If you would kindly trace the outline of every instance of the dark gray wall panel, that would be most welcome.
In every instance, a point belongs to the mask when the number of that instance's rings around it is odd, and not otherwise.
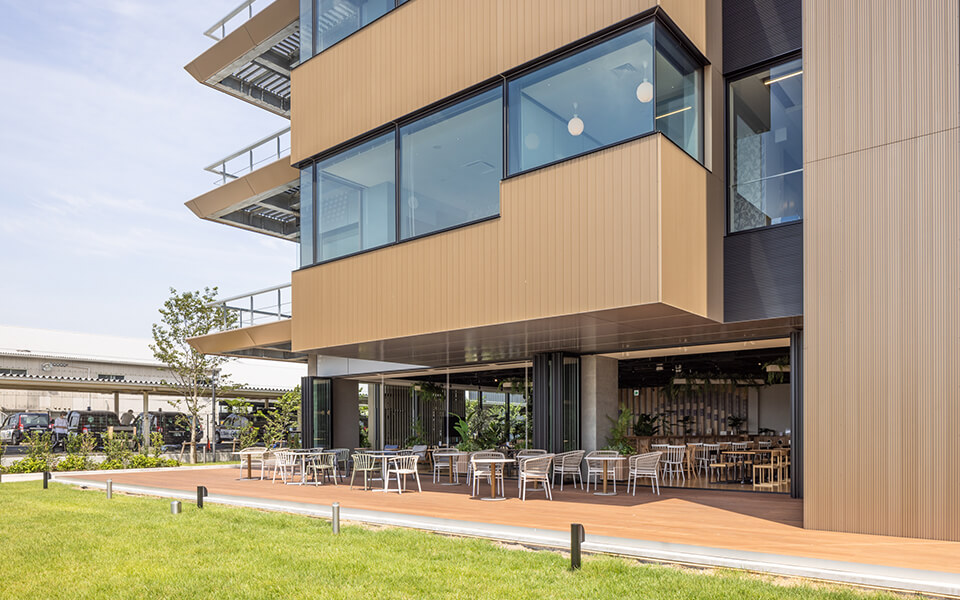
[[[802,43],[801,0],[723,0],[723,61],[724,73],[728,73],[763,62],[778,56],[801,49]]]
[[[724,240],[724,317],[726,322],[753,320],[802,315],[803,248],[802,243],[802,222],[727,236]]]

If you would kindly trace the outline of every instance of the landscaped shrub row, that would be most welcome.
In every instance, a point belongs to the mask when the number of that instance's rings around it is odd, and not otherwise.
[[[137,469],[180,466],[179,460],[165,459],[159,456],[162,446],[162,439],[155,431],[153,441],[153,454],[134,453],[131,449],[131,439],[121,433],[105,439],[103,448],[106,458],[98,464],[89,458],[95,447],[96,439],[89,432],[71,437],[66,443],[67,456],[57,460],[52,453],[52,441],[49,433],[33,433],[24,442],[28,449],[28,456],[5,468],[0,467],[1,473],[29,473],[53,471],[111,470],[129,468]]]

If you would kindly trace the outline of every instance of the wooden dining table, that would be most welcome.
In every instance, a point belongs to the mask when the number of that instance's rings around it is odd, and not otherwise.
[[[496,489],[498,470],[502,470],[505,464],[517,462],[512,458],[476,458],[471,460],[474,465],[486,464],[490,465],[491,473],[491,489],[489,497],[480,497],[481,500],[495,501],[507,499],[504,495],[496,496]]]
[[[740,482],[742,484],[748,484],[752,483],[752,469],[746,469],[742,468],[742,463],[746,463],[749,456],[751,468],[757,454],[757,450],[724,450],[720,454],[732,456],[742,456],[741,470],[742,474]]]

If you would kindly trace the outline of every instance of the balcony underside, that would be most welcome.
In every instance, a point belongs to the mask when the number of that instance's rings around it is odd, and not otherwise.
[[[287,159],[283,158],[268,165],[222,185],[211,191],[187,202],[186,206],[201,218],[293,241],[299,241],[299,220],[300,204],[299,171],[291,167]]]
[[[295,362],[306,362],[307,355],[290,351],[291,320],[287,319],[270,323],[220,332],[194,338],[188,340],[192,346],[203,353],[248,358],[257,358]]]
[[[295,0],[278,0],[218,42],[184,68],[200,82],[242,99],[284,117],[290,117],[290,87],[291,69],[299,63],[299,3]]]

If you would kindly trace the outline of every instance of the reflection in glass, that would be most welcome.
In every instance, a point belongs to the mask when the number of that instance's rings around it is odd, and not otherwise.
[[[700,83],[701,71],[699,67],[663,27],[657,29],[656,42],[656,128],[698,161],[701,161],[701,102]]]
[[[317,167],[318,228],[317,261],[324,261],[395,242],[395,135],[391,132],[319,163]]]
[[[299,21],[300,53],[300,62],[305,61],[313,55],[313,4],[314,0],[300,0],[299,7],[299,11],[300,17]]]
[[[315,262],[313,249],[314,245],[314,198],[313,194],[314,184],[314,166],[311,165],[302,169],[300,173],[300,235],[301,267],[310,265]]]
[[[730,148],[729,231],[735,232],[802,219],[802,64],[800,58],[730,83],[730,119],[729,124]]]
[[[502,90],[498,87],[426,117],[401,128],[401,172],[400,227],[401,239],[422,235],[496,215],[499,211],[499,187],[502,174]]]
[[[318,0],[318,10],[314,34],[317,39],[317,51],[320,52],[336,43],[382,16],[394,8],[394,0]]]
[[[550,64],[510,82],[508,91],[510,123],[509,172],[515,173],[560,160],[652,131],[654,127],[653,82],[654,77],[653,40],[654,24],[651,22],[612,39]]]

